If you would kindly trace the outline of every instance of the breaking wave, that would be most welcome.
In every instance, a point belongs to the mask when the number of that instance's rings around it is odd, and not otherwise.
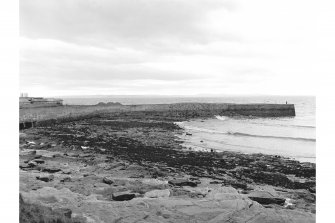
[[[216,115],[214,116],[219,120],[224,121],[228,119],[228,117]]]
[[[244,137],[243,136],[249,137],[266,138],[282,139],[293,140],[310,141],[316,142],[315,141],[317,140],[313,138],[291,137],[281,136],[276,136],[260,135],[249,134],[237,132],[227,132],[227,134],[236,136],[240,136]]]
[[[309,141],[314,142],[317,140],[313,138],[294,137],[280,136],[262,135],[250,134],[239,132],[230,132],[232,131],[224,132],[218,131],[202,128],[192,126],[184,125],[180,125],[185,129],[192,130],[196,131],[209,133],[220,134],[235,136],[240,137],[245,137],[264,138],[270,138],[277,139],[290,140]]]
[[[251,122],[249,123],[265,126],[272,126],[287,127],[302,128],[307,128],[314,129],[317,127],[310,125],[301,125],[289,124],[285,124],[269,123],[255,122]]]

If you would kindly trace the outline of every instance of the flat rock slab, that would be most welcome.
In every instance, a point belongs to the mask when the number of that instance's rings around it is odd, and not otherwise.
[[[201,182],[196,181],[192,181],[187,179],[176,179],[168,181],[169,184],[176,186],[186,186],[195,187]]]
[[[113,193],[112,195],[112,199],[116,201],[127,201],[132,199],[135,198],[135,193],[131,193],[130,191],[124,191],[126,192],[121,192]]]
[[[26,169],[31,168],[28,164],[24,163],[21,163],[19,166],[20,169]]]
[[[46,150],[36,150],[36,155],[41,155],[43,157],[49,158],[53,158],[58,155],[63,155],[63,153],[59,152],[54,152]]]
[[[33,159],[32,161],[38,164],[42,164],[45,163],[45,160],[41,159]]]
[[[157,199],[137,198],[122,202],[118,202],[97,200],[95,195],[85,196],[71,191],[65,188],[59,190],[54,188],[46,187],[34,191],[26,192],[22,192],[23,199],[28,201],[41,203],[53,208],[68,208],[73,211],[72,215],[80,214],[84,216],[88,216],[94,222],[186,222],[211,223],[228,222],[243,223],[241,222],[263,223],[278,222],[289,223],[294,222],[309,223],[315,222],[315,215],[310,213],[293,210],[270,208],[272,209],[265,208],[261,205],[247,198],[237,196],[233,197],[229,200],[217,200],[215,201],[207,199],[190,199],[169,197]],[[228,195],[230,189],[226,188],[218,193],[227,192]],[[132,194],[129,191],[118,194],[123,197],[122,193],[127,195]]]
[[[264,191],[254,191],[250,193],[249,192],[248,196],[250,199],[255,201],[259,203],[264,205],[273,204],[284,205],[286,199],[277,197],[274,197],[271,193]]]
[[[19,153],[19,154],[24,156],[29,155],[27,156],[36,155],[37,151],[36,153],[36,150],[28,149],[23,149],[25,150],[21,150]]]
[[[161,180],[155,179],[147,178],[140,181],[144,184],[153,185],[164,185],[168,184],[168,181]]]
[[[43,172],[54,173],[62,171],[60,168],[56,167],[41,167],[40,171],[41,170]]]
[[[49,206],[53,208],[59,207],[76,206],[79,200],[83,200],[82,195],[75,193],[74,193],[70,190],[66,188],[63,188],[59,190],[55,188],[51,187],[44,187],[39,189],[30,191],[28,192],[20,191],[25,202],[38,203]],[[50,201],[54,200],[54,202]]]
[[[54,178],[54,176],[52,175],[46,175],[44,176],[37,176],[36,179],[46,182],[49,182],[53,180]]]

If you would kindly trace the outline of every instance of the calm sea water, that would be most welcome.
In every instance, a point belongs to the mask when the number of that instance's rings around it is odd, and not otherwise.
[[[243,103],[284,103],[286,102],[295,104],[296,112],[296,117],[287,118],[241,118],[243,117],[234,118],[218,116],[208,119],[197,119],[185,122],[177,123],[187,131],[193,135],[186,134],[180,137],[185,141],[185,146],[195,149],[208,150],[212,149],[217,150],[228,150],[246,153],[259,153],[280,155],[303,161],[315,162],[316,137],[315,114],[315,97],[270,96],[244,97],[138,97],[115,97],[84,98],[64,98],[64,104],[96,104],[99,102],[119,102],[123,104],[159,104],[185,102],[202,102]]]

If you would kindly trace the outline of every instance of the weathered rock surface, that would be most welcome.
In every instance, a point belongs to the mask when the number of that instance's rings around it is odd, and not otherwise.
[[[71,218],[72,212],[72,210],[68,208],[55,208],[57,209],[52,209],[55,211],[62,214],[67,217],[70,218]]]
[[[36,150],[36,155],[39,155],[43,157],[49,158],[53,158],[57,155],[61,155],[63,153],[51,151],[45,150]]]
[[[261,205],[246,198],[236,196],[229,199],[219,199],[214,202],[210,199],[190,199],[169,197],[158,199],[152,199],[138,198],[127,201],[127,203],[121,202],[114,202],[97,200],[95,196],[85,196],[77,194],[65,189],[58,190],[50,188],[44,188],[37,190],[22,194],[25,200],[34,201],[40,204],[46,205],[55,209],[60,205],[68,208],[76,215],[80,210],[94,222],[112,222],[116,221],[129,222],[139,221],[150,222],[248,222],[253,222],[257,223],[266,222],[314,222],[313,214],[299,211],[278,209],[270,209],[262,207]]]
[[[198,182],[187,180],[189,179],[176,179],[168,181],[169,184],[176,186],[185,186],[196,187],[198,184]]]
[[[163,190],[153,190],[145,193],[144,196],[144,197],[151,198],[158,198],[169,197],[170,195],[170,191],[167,189]]]
[[[173,122],[183,120],[180,115],[173,116],[169,113],[158,113],[147,111],[128,113],[103,113],[88,118],[75,120],[23,130],[26,135],[20,142],[20,191],[24,200],[56,210],[68,218],[79,217],[88,222],[240,222],[315,222],[315,165],[301,163],[280,157],[260,154],[242,154],[225,151],[221,153],[186,151],[174,135],[183,133]],[[41,158],[44,162],[31,166],[23,162]],[[55,177],[48,181],[39,180],[35,177],[44,177],[51,174]],[[39,157],[33,152],[27,152],[26,148],[37,152]],[[80,146],[90,147],[83,151]]]

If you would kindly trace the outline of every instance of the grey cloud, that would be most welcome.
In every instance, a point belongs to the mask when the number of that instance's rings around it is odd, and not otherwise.
[[[258,83],[263,82],[270,79],[274,74],[273,72],[267,69],[258,67],[245,67],[247,68],[239,69],[232,69],[231,74],[227,79],[230,83],[240,84],[249,83],[249,84],[254,83]]]
[[[71,44],[59,41],[42,40],[36,41],[25,39],[26,42],[21,46],[20,59],[23,60],[38,61],[43,64],[44,63],[48,63],[51,61],[54,63],[58,61],[68,63],[68,61],[72,61],[74,63],[78,62],[92,64],[90,63],[103,64],[121,64],[142,63],[152,59],[153,56],[144,51],[140,51],[134,50],[130,48],[118,48],[116,47],[107,49],[90,46],[80,46],[76,44]]]
[[[79,0],[75,1],[63,0],[29,0],[31,1],[20,0],[20,35],[32,38],[42,38],[57,39],[79,43],[96,45],[103,44],[107,46],[109,43],[144,44],[164,44],[164,39],[168,39],[173,42],[174,41],[205,43],[209,41],[213,36],[209,31],[204,29],[201,25],[205,19],[208,12],[225,7],[228,11],[234,8],[232,1],[212,0],[205,1],[199,0],[118,0],[83,1]],[[153,42],[146,42],[151,39]],[[157,43],[153,43],[156,39]]]
[[[25,38],[20,55],[20,77],[23,83],[34,82],[37,78],[47,86],[51,84],[59,82],[61,80],[76,80],[78,84],[82,81],[86,81],[99,79],[101,84],[115,80],[137,80],[141,79],[148,80],[179,80],[200,79],[204,76],[193,72],[178,72],[166,67],[159,68],[155,67],[155,61],[158,55],[152,55],[142,51],[137,51],[130,48],[122,48],[104,49],[100,48],[79,46],[58,41],[32,41]]]
[[[57,85],[67,85],[72,82],[78,85],[95,86],[102,86],[118,80],[160,80],[169,81],[180,80],[201,79],[205,76],[197,74],[156,69],[142,64],[126,65],[102,64],[91,63],[91,64],[84,63],[80,61],[53,60],[35,62],[35,60],[24,59],[26,60],[21,60],[20,65],[21,70],[20,75],[20,79],[23,84],[28,83],[33,83],[35,82],[42,83],[46,86]]]

